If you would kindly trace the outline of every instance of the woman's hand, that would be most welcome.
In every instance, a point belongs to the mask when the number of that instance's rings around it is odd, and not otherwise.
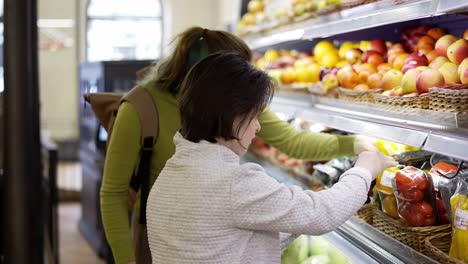
[[[125,264],[136,264],[136,261],[130,261]]]
[[[366,169],[370,172],[372,176],[372,180],[376,179],[377,176],[384,170],[389,167],[393,167],[399,165],[394,159],[379,152],[363,151],[359,156],[354,167],[358,167]]]
[[[376,141],[370,138],[369,138],[362,136],[357,135],[355,138],[354,145],[354,152],[355,154],[359,154],[362,152],[366,151],[370,151],[377,152],[378,150],[376,146]]]

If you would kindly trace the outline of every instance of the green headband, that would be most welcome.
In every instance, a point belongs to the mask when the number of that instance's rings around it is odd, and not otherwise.
[[[194,41],[194,42],[189,49],[188,59],[187,61],[188,65],[186,65],[190,68],[193,67],[196,63],[207,56],[209,52],[207,43],[204,37],[203,36],[198,39]]]

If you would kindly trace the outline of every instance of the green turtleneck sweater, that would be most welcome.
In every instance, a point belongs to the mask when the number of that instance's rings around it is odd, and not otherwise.
[[[141,126],[137,112],[130,103],[123,103],[119,109],[113,129],[107,151],[103,180],[100,192],[101,213],[107,239],[111,247],[116,263],[124,263],[135,259],[132,240],[129,226],[127,201],[129,184],[130,180],[139,160],[141,146],[140,145]],[[281,120],[267,108],[263,111],[259,117],[261,129],[257,136],[291,157],[308,160],[326,160],[336,157],[353,155],[354,136],[340,136],[297,130]],[[176,132],[180,130],[180,119],[175,96],[162,89],[151,87],[147,87],[158,109],[160,130],[158,139],[154,147],[151,166],[151,185],[153,184],[166,162],[175,152],[173,138]],[[139,215],[139,192],[135,205],[136,215]]]

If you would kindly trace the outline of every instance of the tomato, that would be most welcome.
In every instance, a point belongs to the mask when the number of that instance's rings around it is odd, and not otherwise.
[[[436,222],[434,217],[428,217],[430,218],[425,218],[423,224],[425,226],[434,226]]]
[[[444,214],[439,214],[440,223],[443,224],[448,224],[449,222],[449,218],[447,213],[442,213]]]
[[[422,178],[421,176],[420,179],[419,183],[417,183],[418,188],[423,191],[427,189],[428,185],[428,183],[426,178],[423,174]]]
[[[401,171],[400,171],[395,174],[395,182],[398,190],[402,192],[412,188],[413,184],[413,183],[412,179],[408,177]]]
[[[433,210],[432,206],[428,202],[423,201],[413,204],[412,209],[413,207],[413,212],[421,214],[426,217],[430,217],[433,216]]]
[[[424,196],[424,193],[420,190],[416,189],[414,190],[409,190],[401,193],[402,198],[403,198],[409,201],[417,202],[423,200]]]
[[[428,185],[428,183],[425,175],[423,171],[418,169],[417,168],[408,166],[401,170],[396,173],[395,178],[395,182],[398,190],[402,192],[408,191],[409,190],[413,188],[418,188],[419,190],[423,190],[427,189]]]
[[[409,225],[414,226],[424,226],[425,224],[425,218],[422,214],[416,213],[410,213],[405,219]]]

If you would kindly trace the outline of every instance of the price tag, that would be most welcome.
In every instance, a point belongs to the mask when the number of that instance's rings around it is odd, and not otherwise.
[[[467,211],[457,208],[455,214],[455,223],[454,223],[456,228],[462,230],[467,230],[468,224],[468,211]]]
[[[395,174],[397,173],[386,171],[384,171],[381,178],[380,184],[387,187],[392,188],[392,181],[395,177]]]

